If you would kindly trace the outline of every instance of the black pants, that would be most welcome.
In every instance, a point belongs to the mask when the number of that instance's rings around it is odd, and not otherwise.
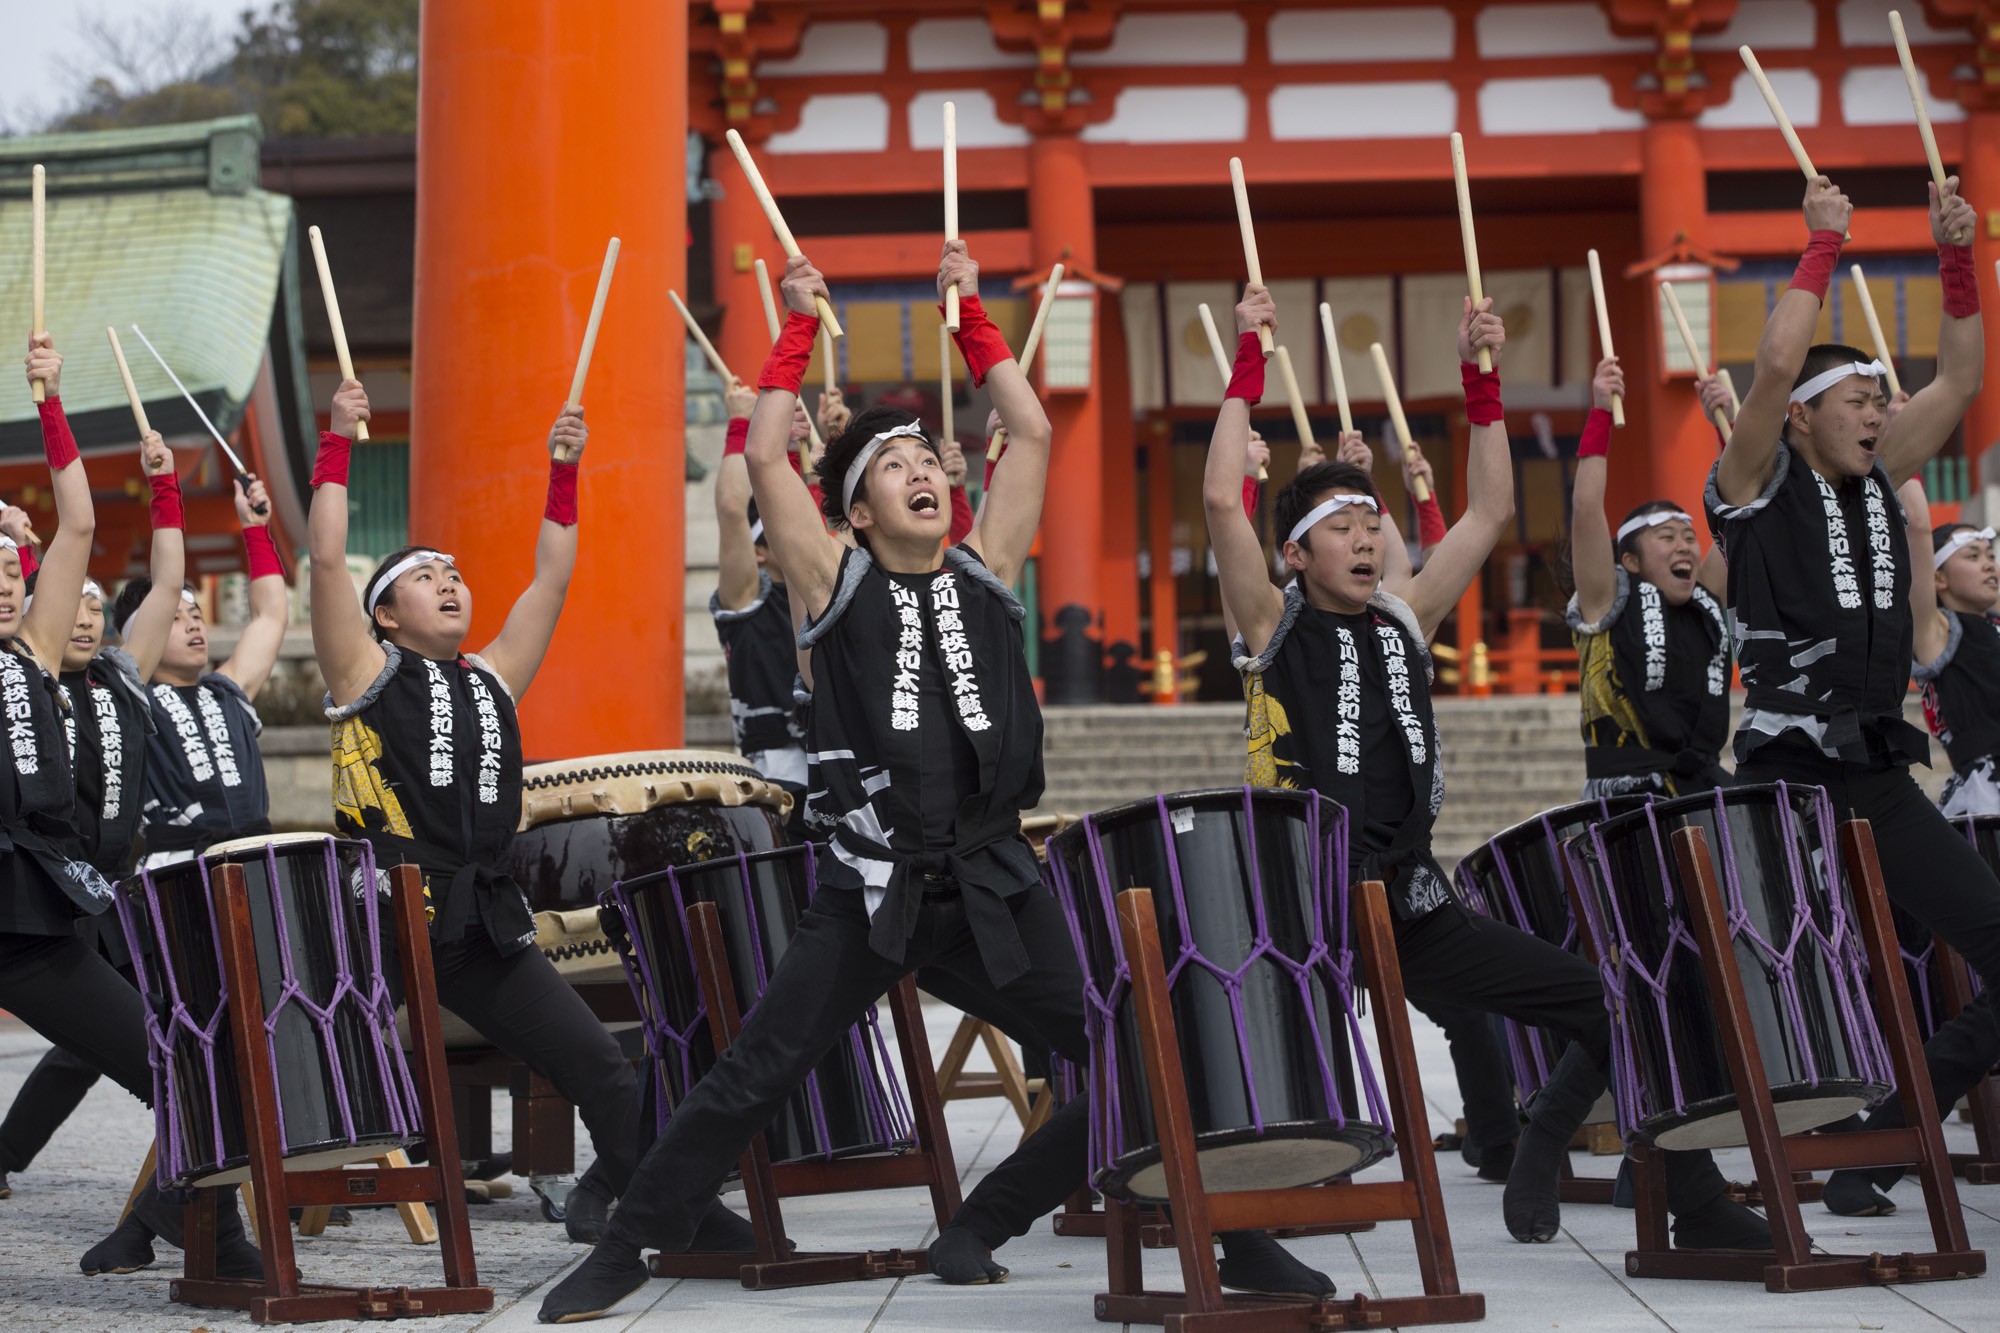
[[[48,936],[0,933],[0,1006],[91,1070],[113,1079],[150,1107],[154,1087],[147,1051],[144,1004],[138,991],[85,940],[74,934]]]
[[[0,1174],[24,1172],[64,1122],[73,1114],[100,1077],[99,1069],[88,1060],[59,1046],[52,1046],[30,1072],[0,1124]],[[115,974],[136,991],[136,977],[129,964],[112,966]],[[87,945],[95,931],[79,930]]]
[[[1031,963],[1028,971],[999,989],[990,982],[959,897],[926,897],[901,964],[882,957],[868,943],[869,923],[859,891],[823,888],[816,893],[752,1017],[738,1039],[676,1109],[665,1130],[646,1152],[610,1226],[625,1243],[679,1252],[687,1250],[698,1218],[743,1150],[840,1036],[904,976],[921,967],[934,994],[1026,1034],[1080,1065],[1087,1059],[1080,974],[1067,925],[1049,889],[1040,885],[1013,901],[1017,928]],[[1036,1174],[1061,1178],[1058,1202],[1085,1177],[1086,1105],[1081,1099],[1071,1103],[1004,1166],[1024,1156],[1043,1163]]]
[[[581,1113],[599,1161],[593,1171],[613,1197],[623,1194],[635,1165],[638,1097],[636,1075],[616,1040],[538,948],[530,946],[503,957],[477,928],[458,941],[432,945],[438,1001],[492,1044],[549,1081]],[[400,998],[400,972],[392,934],[384,938],[384,961]]]
[[[1495,1148],[1517,1139],[1520,1126],[1511,1066],[1492,1016],[1478,1008],[1431,999],[1415,1006],[1443,1031],[1447,1041],[1466,1124],[1466,1139],[1473,1149]]]
[[[1960,953],[1983,985],[1982,993],[1955,1019],[1941,1027],[1924,1046],[1939,1115],[1944,1115],[2000,1061],[2000,880],[1964,836],[1924,794],[1905,768],[1844,764],[1792,745],[1770,744],[1738,768],[1739,783],[1785,782],[1826,787],[1838,819],[1857,816],[1870,822],[1888,898]],[[1869,1118],[1870,1128],[1897,1127],[1906,1123],[1900,1097],[1893,1097]]]

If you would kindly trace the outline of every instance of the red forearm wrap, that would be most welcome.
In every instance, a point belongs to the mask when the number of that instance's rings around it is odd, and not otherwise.
[[[1577,455],[1578,459],[1607,456],[1612,433],[1612,415],[1603,409],[1593,407],[1589,414],[1578,444]]]
[[[348,486],[352,441],[349,437],[330,431],[321,431],[310,485],[314,490],[325,484]]]
[[[243,528],[243,537],[247,560],[248,576],[253,581],[260,578],[273,575],[282,576],[284,569],[268,527],[259,525]]]
[[[1254,476],[1245,476],[1243,484],[1242,498],[1246,516],[1254,520],[1261,493],[1260,484]]]
[[[956,544],[964,539],[971,531],[975,521],[975,515],[969,496],[963,486],[951,486],[950,497],[952,519],[948,536],[948,544]]]
[[[779,389],[796,395],[800,392],[821,323],[816,315],[804,315],[794,311],[789,316],[761,371],[758,384],[760,389]]]
[[[39,560],[31,545],[21,545],[17,549],[22,577],[25,579],[35,574],[39,567]]]
[[[1938,247],[1940,277],[1942,288],[1944,313],[1950,318],[1969,318],[1977,316],[1980,309],[1978,283],[1973,265],[1972,247],[1946,244]]]
[[[38,407],[46,456],[51,472],[59,471],[78,458],[77,447],[58,396],[51,393]]]
[[[551,459],[544,519],[564,526],[575,526],[578,522],[578,465]]]
[[[1014,355],[997,326],[992,323],[977,295],[960,295],[960,327],[954,338],[968,367],[974,386],[981,386],[991,369]]]
[[[1475,425],[1485,425],[1499,422],[1503,416],[1500,382],[1497,368],[1489,372],[1481,372],[1476,363],[1460,363],[1468,420]]]
[[[1447,526],[1438,502],[1433,494],[1432,498],[1418,502],[1416,506],[1420,547],[1427,550],[1442,540],[1447,532]]]
[[[1790,287],[1809,292],[1824,305],[1834,270],[1840,257],[1843,245],[1843,235],[1834,229],[1812,231],[1807,247],[1796,268]]]
[[[1253,407],[1260,402],[1265,389],[1265,363],[1258,335],[1253,331],[1241,335],[1229,383],[1225,391],[1225,398],[1243,398],[1248,406]]]
[[[155,531],[167,528],[184,529],[185,525],[181,490],[177,473],[170,472],[147,477],[152,491],[151,508],[151,524]]]
[[[723,457],[745,454],[749,422],[747,418],[732,418],[727,424]]]

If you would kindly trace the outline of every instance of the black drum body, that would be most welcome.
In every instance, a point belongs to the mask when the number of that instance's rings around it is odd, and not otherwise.
[[[716,1058],[698,982],[687,912],[699,901],[715,904],[740,1012],[748,1019],[796,931],[815,885],[814,862],[825,849],[801,845],[672,868],[619,883],[605,900],[606,929],[622,955],[658,1080],[660,1127]],[[872,1008],[831,1050],[784,1105],[766,1132],[773,1162],[820,1160],[908,1150],[912,1142],[912,1119]]]
[[[235,1002],[226,984],[211,880],[221,863],[239,864],[244,873],[261,990],[254,1002],[269,1034],[286,1170],[316,1170],[370,1158],[413,1143],[422,1132],[413,1083],[396,1037],[380,932],[390,930],[369,844],[315,835],[293,835],[218,845],[198,860],[135,875],[121,885],[118,906],[149,1008],[148,1033],[153,1056],[159,1175],[162,1186],[226,1184],[247,1179],[249,1155],[229,1012]]]
[[[1866,989],[1866,964],[1839,861],[1832,810],[1820,788],[1776,784],[1736,787],[1660,802],[1597,825],[1568,844],[1614,1017],[1613,1057],[1620,1126],[1628,1138],[1671,1150],[1739,1146],[1747,1140],[1687,902],[1689,891],[1674,860],[1672,833],[1685,826],[1702,829],[1720,886],[1735,956],[1781,1132],[1797,1133],[1842,1119],[1886,1097],[1892,1085],[1889,1061]]]
[[[1161,1200],[1167,1195],[1154,1107],[1146,1079],[1137,1016],[1114,905],[1117,892],[1140,885],[1152,889],[1204,1187],[1212,1192],[1294,1186],[1328,1181],[1372,1164],[1390,1152],[1387,1114],[1355,1020],[1346,888],[1345,811],[1316,793],[1240,788],[1157,797],[1091,815],[1049,839],[1049,875],[1071,921],[1086,979],[1093,1184],[1108,1195]]]
[[[1547,811],[1500,833],[1462,858],[1453,873],[1460,899],[1472,909],[1582,957],[1583,953],[1567,888],[1563,844],[1593,824],[1644,806],[1651,798],[1638,795],[1593,799]],[[1525,1108],[1546,1084],[1568,1041],[1549,1029],[1504,1020],[1519,1102]],[[1597,1123],[1611,1118],[1608,1104],[1591,1118]]]

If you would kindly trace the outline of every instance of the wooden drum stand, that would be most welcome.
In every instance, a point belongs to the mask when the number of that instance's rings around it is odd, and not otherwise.
[[[1146,1076],[1156,1118],[1185,1291],[1163,1292],[1145,1290],[1138,1205],[1112,1200],[1107,1215],[1109,1289],[1094,1300],[1098,1321],[1158,1323],[1182,1333],[1263,1333],[1267,1330],[1330,1330],[1473,1321],[1485,1317],[1484,1295],[1460,1292],[1414,1055],[1383,885],[1369,880],[1356,887],[1353,911],[1358,950],[1373,997],[1383,1076],[1404,1175],[1402,1181],[1208,1193],[1201,1182],[1187,1089],[1150,888],[1130,888],[1117,894],[1118,923],[1130,968]],[[1411,1222],[1425,1295],[1308,1301],[1222,1294],[1211,1237],[1214,1232],[1402,1220]]]
[[[763,1290],[928,1273],[928,1253],[924,1249],[794,1254],[788,1247],[780,1198],[921,1186],[927,1188],[940,1231],[959,1209],[961,1197],[914,981],[906,976],[888,995],[911,1099],[916,1147],[908,1153],[811,1162],[772,1163],[765,1134],[759,1132],[738,1163],[758,1249],[750,1254],[652,1254],[648,1266],[657,1277],[738,1278],[746,1289]],[[687,908],[688,928],[717,1058],[740,1035],[741,1021],[718,912],[712,902],[696,902]]]
[[[213,868],[214,896],[225,977],[232,1000],[229,1017],[250,1156],[251,1218],[263,1242],[265,1277],[260,1281],[215,1277],[217,1188],[198,1188],[187,1211],[184,1276],[170,1283],[170,1299],[191,1306],[246,1309],[257,1322],[299,1322],[484,1312],[493,1308],[492,1288],[479,1285],[472,1251],[419,870],[406,864],[388,870],[411,1033],[411,1064],[431,1160],[423,1166],[347,1168],[289,1173],[284,1169],[271,1047],[258,1007],[239,1001],[262,993],[244,876],[241,867],[225,862]],[[350,1203],[435,1205],[445,1286],[380,1288],[303,1284],[298,1275],[288,1210]]]
[[[1977,1150],[1970,1154],[1951,1154],[1950,1160],[1956,1173],[1969,1184],[1983,1185],[2000,1183],[2000,1079],[1990,1075],[1974,1086],[1967,1097],[1967,1108],[1961,1115],[1973,1125]],[[1972,1000],[1974,993],[1967,963],[1940,938],[1935,941],[1947,1018],[1956,1018]]]

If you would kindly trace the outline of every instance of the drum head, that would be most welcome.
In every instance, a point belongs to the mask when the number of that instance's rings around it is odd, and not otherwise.
[[[203,853],[204,858],[223,859],[249,852],[261,853],[266,847],[297,847],[309,844],[319,845],[339,841],[333,835],[316,832],[294,832],[290,833],[271,834],[235,839],[210,845]]]
[[[1324,1123],[1267,1125],[1263,1134],[1207,1135],[1197,1137],[1197,1157],[1204,1189],[1209,1193],[1288,1188],[1321,1184],[1361,1170],[1387,1157],[1390,1137],[1379,1125],[1352,1121],[1341,1130]],[[1158,1146],[1152,1146],[1123,1158],[1099,1184],[1106,1193],[1138,1200],[1168,1200],[1167,1175]]]
[[[792,796],[737,756],[723,752],[684,750],[629,752],[541,763],[524,768],[522,831],[548,822],[588,816],[639,814],[663,806],[692,803],[728,805],[759,804],[775,809],[781,821],[790,812]]]

